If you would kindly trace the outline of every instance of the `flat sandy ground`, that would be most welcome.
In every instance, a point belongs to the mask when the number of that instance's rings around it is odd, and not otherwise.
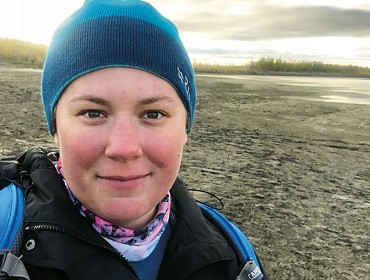
[[[242,227],[249,236],[272,279],[370,279],[370,191],[369,187],[370,167],[370,105],[330,103],[287,98],[291,96],[317,96],[317,88],[270,84],[256,79],[241,81],[220,78],[198,77],[198,105],[195,125],[185,150],[180,174],[190,188],[210,191],[222,199],[225,205],[223,213]],[[52,138],[48,135],[44,122],[39,96],[41,71],[16,71],[0,68],[0,156],[13,154],[33,145],[53,147]],[[212,203],[211,198],[198,192],[193,193],[198,199]]]

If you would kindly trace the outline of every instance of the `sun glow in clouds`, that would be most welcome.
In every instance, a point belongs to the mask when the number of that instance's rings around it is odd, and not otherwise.
[[[21,0],[16,0],[10,1],[0,0],[0,37],[13,38],[40,44],[48,44],[56,27],[65,19],[65,17],[81,6],[84,0],[72,1],[71,0],[59,1],[55,0],[51,1],[37,0],[33,1]]]
[[[178,26],[180,34],[192,60],[199,62],[227,64],[242,64],[264,57],[279,58],[290,61],[318,61],[337,64],[350,64],[370,67],[370,2],[366,0],[338,1],[330,0],[262,0],[256,1],[234,0],[209,0],[205,1],[187,0],[147,0],[155,7]],[[30,1],[24,0],[16,0],[10,1],[0,0],[0,37],[14,38],[35,43],[48,44],[54,31],[67,15],[77,9],[83,4],[84,0],[55,0],[51,1],[39,0]]]

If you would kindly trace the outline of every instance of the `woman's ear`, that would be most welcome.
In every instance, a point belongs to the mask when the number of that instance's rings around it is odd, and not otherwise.
[[[54,136],[54,142],[59,149],[59,140],[57,132],[56,119],[57,110],[57,106],[55,105],[53,112],[52,125],[53,125],[54,133],[53,138]]]
[[[186,131],[185,133],[183,145],[184,147],[187,142],[188,138],[188,134]]]
[[[54,141],[57,147],[59,147],[59,140],[57,132],[55,132],[53,138],[54,136]]]

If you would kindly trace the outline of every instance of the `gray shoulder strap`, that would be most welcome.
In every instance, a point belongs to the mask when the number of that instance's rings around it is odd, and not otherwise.
[[[30,280],[29,276],[20,257],[18,257],[10,253],[9,251],[1,250],[3,252],[0,252],[3,258],[1,266],[0,275],[0,279],[7,279],[7,277],[18,277],[18,279],[26,280]]]

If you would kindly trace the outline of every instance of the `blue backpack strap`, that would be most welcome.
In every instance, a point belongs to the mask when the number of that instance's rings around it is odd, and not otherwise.
[[[25,198],[23,185],[27,186],[28,181],[27,174],[22,169],[21,164],[26,154],[26,152],[15,157],[0,160],[0,279],[4,280],[9,278],[14,279],[30,279],[19,254],[22,245],[24,229],[24,225],[23,221],[25,208]]]
[[[24,206],[25,208],[23,189],[20,187],[12,183],[0,190],[0,279],[6,279],[9,277],[15,277],[18,279],[29,279],[27,272],[22,262],[18,256],[22,244],[24,228],[23,228]]]
[[[241,231],[241,230],[232,223],[223,215],[215,209],[207,205],[200,203],[198,203],[202,211],[203,215],[215,225],[223,234],[227,238],[234,250],[237,254],[241,263],[244,267],[241,273],[237,279],[262,279],[263,276],[260,269],[261,269],[258,259],[251,244],[248,239]],[[255,276],[252,278],[242,278],[245,277],[251,277],[251,274]]]
[[[12,247],[14,240],[17,240],[17,235],[20,235],[19,230],[23,228],[24,202],[24,196],[22,188],[15,185],[12,183],[0,191],[0,230],[0,248],[12,250]]]

